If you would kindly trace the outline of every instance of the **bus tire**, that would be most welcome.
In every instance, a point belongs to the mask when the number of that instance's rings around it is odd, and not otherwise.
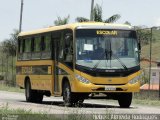
[[[118,102],[121,108],[129,108],[131,104],[132,100],[132,93],[122,93],[119,95]]]
[[[63,86],[63,97],[64,105],[68,107],[72,106],[73,104],[73,93],[71,91],[70,85],[68,81],[66,81]]]
[[[26,101],[29,102],[41,103],[43,99],[43,94],[39,92],[36,90],[32,90],[31,87],[30,80],[27,80],[25,86],[25,91]]]
[[[25,84],[25,91],[26,101],[29,102],[33,102],[34,100],[34,92],[31,88],[30,80],[27,80]]]

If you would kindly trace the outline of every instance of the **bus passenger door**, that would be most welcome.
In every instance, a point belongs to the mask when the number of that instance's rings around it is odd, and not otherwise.
[[[55,96],[59,94],[60,91],[59,86],[59,81],[58,70],[58,66],[59,58],[58,60],[59,50],[59,43],[60,39],[59,41],[60,38],[56,37],[58,38],[53,38],[54,43],[53,41],[54,45],[53,43],[53,52],[54,64],[54,68],[53,75],[54,73],[53,77],[54,75],[54,80],[53,85],[54,83],[53,88],[53,92]]]

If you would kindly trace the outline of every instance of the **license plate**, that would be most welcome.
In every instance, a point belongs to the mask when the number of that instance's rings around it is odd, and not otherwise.
[[[105,86],[105,90],[108,91],[115,91],[116,89],[116,87],[112,86]]]

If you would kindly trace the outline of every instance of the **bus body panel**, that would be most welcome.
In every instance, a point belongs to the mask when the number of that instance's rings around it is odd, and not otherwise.
[[[29,78],[31,83],[32,89],[37,90],[49,90],[50,92],[51,88],[51,85],[53,80],[52,79],[52,75],[27,75],[29,76],[23,75],[17,75],[17,77],[16,77],[18,85],[24,88],[25,88],[24,81],[25,83],[25,78],[28,77]]]
[[[53,91],[52,89],[54,84],[53,83],[54,79],[53,81],[53,72],[52,72],[54,68],[53,65],[53,60],[46,60],[38,61],[40,60],[37,60],[33,61],[17,61],[16,64],[17,72],[16,79],[17,85],[18,85],[23,88],[25,88],[25,79],[28,78],[29,78],[29,81],[30,79],[32,89],[39,90],[48,90],[52,92]]]

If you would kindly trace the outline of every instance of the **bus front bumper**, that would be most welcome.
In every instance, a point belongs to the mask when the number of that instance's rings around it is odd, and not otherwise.
[[[123,85],[96,85],[91,83],[87,84],[79,82],[76,82],[72,87],[71,85],[72,92],[82,92],[93,93],[97,92],[95,93],[99,93],[104,92],[102,93],[109,92],[139,92],[140,90],[140,83],[139,81],[133,84],[128,83]]]

